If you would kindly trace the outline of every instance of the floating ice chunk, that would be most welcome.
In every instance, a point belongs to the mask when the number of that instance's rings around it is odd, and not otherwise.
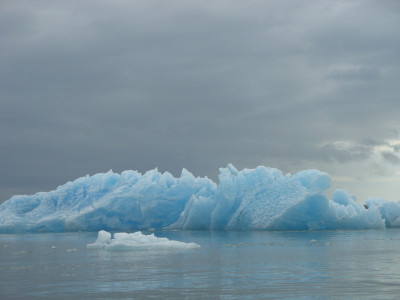
[[[72,249],[66,249],[67,252],[75,252],[79,251],[75,248],[70,248]]]
[[[105,245],[109,245],[111,242],[112,237],[111,233],[110,233],[106,231],[102,230],[98,232],[98,236],[96,242],[92,244],[88,244],[87,247],[93,249],[101,249],[105,247]]]
[[[154,234],[146,235],[142,234],[142,232],[128,233],[115,233],[113,240],[111,237],[111,233],[104,231],[100,231],[98,234],[98,238],[94,244],[88,244],[87,247],[89,249],[120,250],[135,250],[178,249],[186,249],[199,248],[200,246],[195,243],[188,243],[177,241],[170,240],[166,238],[157,238]]]

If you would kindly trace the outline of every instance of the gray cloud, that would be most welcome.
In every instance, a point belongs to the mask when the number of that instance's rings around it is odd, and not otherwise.
[[[393,153],[391,152],[385,151],[381,153],[384,159],[390,163],[395,164],[400,164],[400,157]]]
[[[331,79],[340,80],[365,80],[367,81],[372,80],[376,80],[380,78],[381,73],[379,69],[372,67],[356,67],[352,66],[350,67],[338,68],[332,71],[328,74],[327,78]]]
[[[321,147],[322,158],[326,161],[336,161],[341,163],[345,163],[351,161],[359,161],[365,160],[371,156],[373,148],[364,145],[360,145],[344,147],[339,147],[333,144],[328,144]]]
[[[286,172],[295,172],[304,166],[317,168],[322,165],[329,173],[331,164],[342,163],[345,174],[347,162],[363,163],[371,157],[373,148],[398,137],[400,104],[398,100],[399,91],[399,8],[396,1],[311,1],[307,2],[289,1],[218,1],[209,4],[198,1],[149,1],[125,2],[81,1],[56,2],[50,1],[3,1],[0,5],[0,202],[15,194],[48,190],[76,177],[101,171],[135,169],[143,172],[157,166],[178,176],[183,166],[200,176],[217,177],[218,168],[232,162],[239,168],[254,167],[260,164],[282,168]],[[337,141],[349,141],[349,147],[338,147]]]

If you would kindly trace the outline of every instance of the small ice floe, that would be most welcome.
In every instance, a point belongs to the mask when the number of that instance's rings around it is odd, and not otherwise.
[[[57,249],[57,247],[53,245],[51,248],[53,249]]]
[[[73,249],[66,249],[67,252],[75,252],[79,251],[75,248],[71,248]]]
[[[233,243],[231,244],[223,244],[223,246],[230,246],[236,248],[238,246],[252,246],[252,244],[250,243]]]
[[[199,248],[200,246],[195,243],[188,243],[170,240],[166,238],[158,238],[153,234],[145,235],[140,232],[130,233],[115,233],[113,239],[111,233],[102,230],[98,232],[98,237],[95,243],[86,245],[88,249],[120,250],[125,250],[162,249],[184,249]]]
[[[30,250],[23,250],[21,251],[15,252],[15,254],[20,255],[24,255],[31,254],[34,252]]]

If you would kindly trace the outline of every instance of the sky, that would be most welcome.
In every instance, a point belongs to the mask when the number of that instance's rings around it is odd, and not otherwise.
[[[183,167],[197,176],[206,176],[218,182],[219,168],[231,163],[238,169],[251,168],[262,165],[281,169],[285,173],[295,173],[304,169],[318,169],[332,175],[332,188],[348,188],[361,202],[367,197],[378,197],[396,201],[400,199],[400,2],[395,0],[348,0],[344,1],[312,0],[247,1],[137,0],[96,1],[2,0],[0,4],[0,203],[17,194],[28,194],[52,190],[79,177],[109,171],[137,170],[142,173],[155,168],[179,177]]]

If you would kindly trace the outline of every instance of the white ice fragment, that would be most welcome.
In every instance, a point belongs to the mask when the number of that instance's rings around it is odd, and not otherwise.
[[[200,246],[195,243],[188,243],[170,240],[166,238],[157,238],[154,234],[146,235],[139,231],[134,233],[115,233],[113,239],[111,238],[111,234],[105,231],[99,231],[99,237],[94,244],[88,244],[86,248],[93,249],[116,250],[140,250],[163,249],[184,249],[199,248]],[[110,239],[104,238],[105,236],[110,237]]]
[[[96,242],[92,244],[89,244],[88,243],[87,248],[94,249],[101,249],[105,247],[105,245],[109,245],[111,242],[112,235],[109,232],[102,230],[98,232],[98,236]]]
[[[240,173],[239,172],[233,165],[234,164],[229,163],[227,166],[227,167],[231,173],[231,174],[236,176]]]
[[[99,230],[97,241],[96,239],[96,243],[105,244],[109,244],[111,241],[111,233],[107,232],[108,231],[101,230],[100,232]]]

